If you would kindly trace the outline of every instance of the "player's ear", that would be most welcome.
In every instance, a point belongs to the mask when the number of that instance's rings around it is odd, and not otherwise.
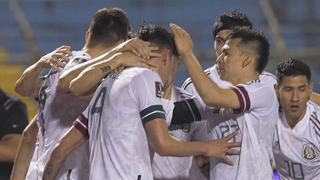
[[[311,95],[314,90],[314,84],[312,83],[311,82],[308,86],[309,93],[309,97]]]
[[[244,60],[242,62],[242,67],[244,68],[251,64],[253,61],[254,63],[254,59],[251,55],[245,54],[243,54],[244,58]]]

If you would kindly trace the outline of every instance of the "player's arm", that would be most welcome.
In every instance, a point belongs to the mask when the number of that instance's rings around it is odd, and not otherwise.
[[[315,102],[316,104],[320,105],[320,94],[315,92],[313,92],[310,97],[311,101]]]
[[[15,87],[15,91],[18,93],[23,96],[36,97],[37,97],[40,88],[43,81],[41,75],[42,71],[46,68],[51,68],[55,69],[64,67],[66,63],[68,60],[68,56],[70,56],[71,55],[70,46],[62,46],[42,57],[35,63],[29,67],[24,71],[20,77],[16,82]]]
[[[117,53],[113,55],[109,58],[108,59],[102,60],[90,66],[85,69],[74,79],[70,82],[70,86],[69,88],[71,92],[77,96],[81,96],[90,94],[94,92],[96,88],[96,87],[104,77],[105,77],[113,71],[122,67],[135,66],[145,67],[150,68],[154,68],[154,65],[140,57],[137,56],[132,53],[128,52],[124,52],[120,53]],[[152,54],[156,56],[156,53]]]
[[[56,146],[51,155],[49,160],[46,165],[45,168],[43,175],[43,180],[53,180],[56,176],[58,173],[60,169],[62,164],[67,156],[73,151],[87,140],[87,137],[82,134],[81,131],[74,126],[72,126],[69,131],[67,131],[60,141]]]
[[[91,66],[102,61],[105,61],[105,64],[108,59],[111,60],[113,55],[120,52],[126,52],[128,51],[133,53],[138,56],[148,59],[152,55],[151,51],[156,49],[153,47],[149,47],[150,43],[142,41],[143,40],[137,39],[131,39],[122,43],[116,47],[109,51],[91,60],[78,65],[69,69],[62,73],[62,74],[59,79],[59,83],[58,85],[60,89],[66,92],[70,92],[70,89],[69,89],[71,81],[77,77],[82,71]],[[104,74],[110,73],[113,69],[108,70],[108,68],[106,68]],[[115,62],[109,63],[112,64],[116,64]],[[100,82],[101,78],[100,80],[97,82]]]
[[[30,162],[32,158],[35,147],[36,140],[38,131],[38,127],[36,123],[36,115],[31,122],[29,124],[24,130],[22,136],[15,160],[12,172],[11,177],[12,180],[24,180],[27,173]]]
[[[152,145],[154,149],[159,155],[166,156],[185,156],[202,155],[215,157],[224,159],[227,163],[231,163],[229,159],[225,157],[225,154],[239,154],[239,151],[235,151],[230,148],[238,146],[241,144],[239,142],[230,144],[226,141],[235,136],[238,132],[232,134],[223,139],[218,140],[214,141],[200,142],[186,142],[178,141],[171,137],[168,131],[167,125],[165,119],[165,112],[162,105],[163,101],[161,100],[162,90],[163,90],[161,80],[158,74],[154,72],[145,70],[144,73],[134,77],[130,82],[130,88],[129,92],[133,93],[132,94],[132,98],[137,102],[140,113],[140,117],[144,125],[150,139]]]
[[[171,137],[166,126],[165,119],[157,118],[146,122],[145,127],[150,138],[154,149],[159,155],[164,156],[187,156],[202,155],[212,157],[221,158],[227,163],[232,165],[232,161],[224,155],[231,155],[240,154],[240,152],[235,150],[231,149],[233,147],[240,146],[240,142],[232,143],[227,142],[239,133],[238,132],[234,132],[222,139],[218,140],[212,140],[204,142],[197,141],[191,142],[182,141],[178,141]]]
[[[239,109],[241,104],[240,103],[237,94],[231,89],[223,89],[219,87],[204,73],[202,68],[197,59],[193,53],[192,48],[193,48],[193,44],[189,34],[180,27],[172,23],[170,26],[174,34],[175,42],[179,53],[183,58],[189,73],[194,84],[199,94],[202,98],[205,103],[210,106],[218,106],[231,108],[235,109]]]

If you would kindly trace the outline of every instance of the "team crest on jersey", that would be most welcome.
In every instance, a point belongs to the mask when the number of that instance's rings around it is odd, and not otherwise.
[[[316,147],[312,144],[304,144],[303,149],[303,155],[304,159],[308,160],[312,160],[316,158],[318,156],[318,152]]]
[[[161,83],[162,82],[155,81],[155,89],[156,93],[155,91],[156,97],[162,98],[164,89]]]

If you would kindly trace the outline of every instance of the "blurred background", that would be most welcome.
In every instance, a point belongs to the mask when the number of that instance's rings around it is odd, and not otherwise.
[[[304,61],[311,66],[313,79],[317,91],[320,91],[320,59],[320,0],[215,0],[109,0],[15,0],[0,0],[0,87],[11,94],[18,96],[13,90],[14,84],[25,68],[30,65],[43,55],[52,51],[63,44],[71,45],[74,50],[81,49],[84,42],[84,36],[92,16],[99,9],[103,7],[119,7],[126,11],[134,31],[144,22],[151,22],[167,27],[170,22],[174,22],[185,28],[191,35],[194,41],[194,45],[197,56],[204,68],[212,66],[215,62],[216,57],[213,48],[212,26],[215,16],[232,9],[238,10],[248,15],[255,27],[266,34],[270,41],[272,47],[270,61],[267,68],[268,72],[275,73],[276,64],[291,56]],[[20,97],[27,104],[30,118],[35,112],[38,105],[31,99]],[[188,76],[185,68],[181,67],[176,83],[179,87]]]

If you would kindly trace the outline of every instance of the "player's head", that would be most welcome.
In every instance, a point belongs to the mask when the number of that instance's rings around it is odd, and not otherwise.
[[[156,46],[159,47],[159,52],[161,53],[161,57],[158,59],[152,59],[155,60],[160,61],[159,66],[159,73],[161,77],[161,74],[165,76],[169,75],[174,74],[178,67],[180,63],[179,62],[178,54],[172,33],[169,32],[164,28],[158,25],[150,24],[144,24],[146,25],[142,25],[138,33],[138,38],[142,40],[150,42],[152,46]]]
[[[214,49],[216,53],[217,57],[221,54],[221,50],[226,41],[227,36],[236,28],[247,28],[252,29],[252,24],[249,19],[245,14],[235,10],[231,10],[233,11],[228,11],[224,13],[221,15],[217,16],[213,25],[213,31],[212,31],[214,43]]]
[[[86,35],[86,46],[90,48],[101,46],[99,47],[108,47],[113,46],[118,43],[126,40],[130,29],[129,21],[124,11],[118,8],[103,8],[98,10],[94,16],[91,22]]]
[[[301,61],[294,59],[290,58],[290,59],[284,62],[279,64],[277,68],[277,76],[278,84],[275,88],[279,99],[282,110],[285,112],[287,118],[292,118],[296,120],[300,120],[303,116],[305,112],[306,108],[306,104],[313,90],[313,86],[310,82],[311,78],[311,72],[309,66]]]
[[[218,61],[219,66],[218,70],[222,79],[230,82],[235,83],[245,75],[243,74],[252,74],[256,73],[258,74],[262,72],[266,66],[268,62],[269,54],[269,43],[265,36],[261,33],[256,31],[245,28],[241,28],[234,31],[228,36],[225,44],[222,49],[222,54],[219,56]]]

